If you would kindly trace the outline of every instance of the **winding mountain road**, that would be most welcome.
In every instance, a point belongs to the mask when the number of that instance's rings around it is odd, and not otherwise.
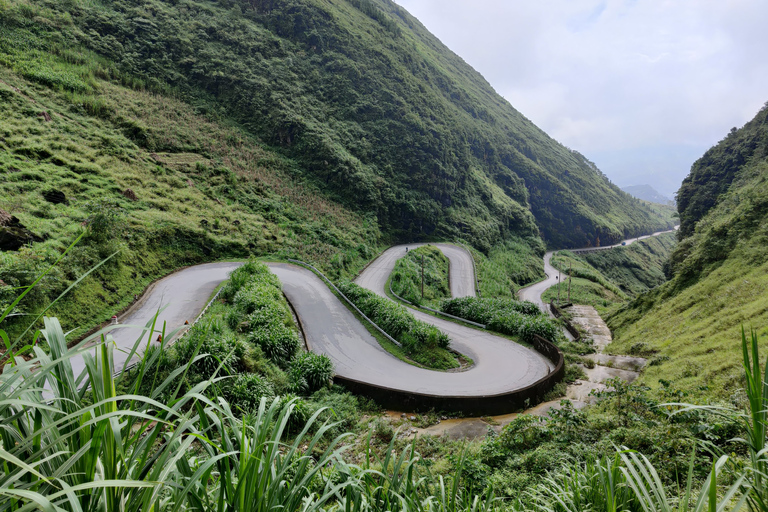
[[[450,336],[453,348],[474,360],[474,365],[465,371],[445,372],[420,368],[399,360],[384,350],[378,342],[317,275],[302,267],[285,263],[269,263],[269,268],[282,280],[284,292],[297,312],[309,347],[314,352],[327,355],[334,363],[337,375],[346,379],[412,395],[466,398],[503,396],[536,383],[552,371],[553,364],[539,353],[502,337],[435,317],[416,310],[410,310],[419,319],[435,325]],[[138,338],[148,339],[144,325],[150,321],[161,307],[166,306],[159,315],[156,330],[151,336],[153,341],[165,321],[169,331],[183,326],[185,321],[192,321],[203,309],[213,291],[240,263],[213,263],[187,268],[156,282],[111,332],[117,348],[115,355],[116,368],[121,368]],[[456,296],[475,295],[475,280],[472,257],[465,249],[449,244],[436,244],[450,260],[452,293]],[[397,259],[404,255],[406,246],[397,246],[386,251],[358,277],[358,283],[385,297],[384,287]],[[77,376],[85,367],[81,356],[73,359],[73,369]]]
[[[533,284],[518,291],[518,297],[522,300],[526,300],[535,303],[542,311],[552,315],[548,306],[542,301],[542,296],[547,289],[555,285],[559,282],[558,270],[551,265],[550,261],[554,251],[550,251],[545,254],[543,259],[546,278],[542,281]]]
[[[418,319],[434,325],[450,336],[452,348],[472,358],[476,364],[466,371],[453,373],[420,369],[391,357],[387,367],[395,365],[404,366],[403,370],[409,375],[403,380],[390,381],[386,386],[404,390],[413,389],[423,394],[457,396],[490,395],[506,393],[532,384],[548,374],[553,364],[539,353],[502,337],[493,335],[486,331],[475,329],[433,316],[412,308],[407,308]],[[418,244],[394,246],[387,250],[365,269],[356,280],[357,284],[385,298],[385,286],[396,261],[405,255],[405,248],[415,248]],[[465,249],[448,244],[435,244],[451,261],[451,292],[459,296],[474,294],[474,275],[471,256]],[[376,360],[375,367],[385,362]]]
[[[550,260],[555,251],[548,251],[544,256],[544,271],[547,279],[523,288],[518,291],[518,297],[522,300],[527,300],[533,302],[539,306],[541,310],[552,314],[547,305],[543,301],[541,297],[547,289],[557,284],[560,279],[559,271],[551,265]],[[570,249],[571,252],[576,253],[591,252],[628,246],[635,242],[675,231],[679,229],[679,225],[670,230],[660,231],[652,234],[625,240],[621,243],[609,246],[574,249]]]
[[[340,377],[392,390],[429,396],[474,397],[502,395],[534,384],[552,371],[552,363],[537,352],[485,331],[471,328],[409,308],[416,318],[435,325],[450,336],[453,348],[473,359],[475,364],[467,370],[458,372],[442,372],[420,368],[406,363],[390,355],[347,308],[313,272],[299,266],[283,263],[269,263],[270,269],[282,280],[284,292],[298,313],[309,349],[330,356]],[[184,269],[156,282],[111,332],[118,349],[115,353],[116,367],[120,369],[127,359],[129,351],[145,329],[145,324],[165,305],[158,317],[157,330],[166,322],[169,331],[183,326],[185,321],[192,321],[202,310],[213,291],[240,263],[210,263]],[[435,244],[450,260],[451,292],[454,297],[474,296],[476,284],[472,257],[466,249],[450,244]],[[390,248],[369,265],[356,280],[358,284],[384,297],[386,284],[397,260],[405,255],[407,249],[424,244],[409,244]],[[558,281],[558,271],[549,264],[553,251],[544,256],[545,280],[520,290],[520,298],[537,303],[543,311],[549,311],[540,298],[543,292]],[[76,376],[84,369],[83,357],[73,357],[72,362]],[[667,231],[625,241],[626,245]]]

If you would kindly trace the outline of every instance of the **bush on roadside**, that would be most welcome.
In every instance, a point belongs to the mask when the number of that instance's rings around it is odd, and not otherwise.
[[[325,355],[321,355],[310,352],[304,352],[299,355],[291,362],[289,372],[292,387],[295,392],[311,393],[327,386],[334,375],[334,369],[332,361]]]
[[[268,266],[258,261],[252,259],[230,273],[228,282],[224,286],[221,291],[220,297],[227,302],[232,302],[236,293],[240,291],[246,283],[251,282],[255,276],[261,276],[263,280],[268,280],[279,289],[281,285],[279,281],[269,270]]]
[[[416,353],[424,349],[435,348],[449,348],[450,338],[436,327],[418,320],[403,306],[350,282],[342,282],[339,286],[340,290],[375,323],[396,340],[401,343],[404,349],[410,354]]]
[[[262,397],[266,397],[268,400],[273,399],[275,395],[273,387],[268,381],[258,375],[251,373],[242,373],[231,379],[222,382],[223,395],[229,402],[231,407],[241,409],[245,412],[250,412],[258,407]]]
[[[248,351],[248,347],[231,332],[216,333],[213,329],[208,328],[203,324],[197,324],[190,331],[187,336],[183,337],[172,346],[173,357],[181,365],[193,359],[198,344],[202,338],[203,340],[197,355],[209,354],[192,365],[192,370],[204,379],[211,378],[221,364],[221,370],[219,374],[223,375],[232,374],[243,370],[243,360]]]
[[[282,323],[274,323],[267,326],[261,327],[251,332],[248,338],[249,342],[260,347],[265,355],[277,365],[284,369],[287,368],[299,349],[301,345],[298,334],[295,330],[287,328]]]
[[[537,335],[545,339],[550,340],[556,339],[559,329],[551,319],[544,315],[533,317],[527,317],[519,328],[518,334],[523,341],[532,342]]]
[[[524,342],[532,342],[535,334],[549,340],[553,340],[557,337],[558,329],[555,323],[548,317],[542,313],[536,304],[528,301],[519,301],[510,299],[464,297],[443,301],[440,311],[472,321],[485,324],[491,330],[505,334],[519,336]]]

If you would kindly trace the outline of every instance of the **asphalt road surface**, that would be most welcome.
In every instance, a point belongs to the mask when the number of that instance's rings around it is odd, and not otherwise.
[[[155,331],[151,336],[154,343],[166,323],[166,333],[183,326],[186,320],[192,323],[204,308],[216,287],[223,281],[227,279],[230,272],[243,264],[241,263],[208,263],[187,268],[172,274],[156,282],[144,295],[141,300],[128,311],[120,320],[120,324],[111,331],[116,347],[114,354],[115,370],[122,369],[134,344],[141,336],[145,347],[148,334],[145,330],[145,325],[151,320],[161,307],[166,307],[159,313]],[[86,367],[82,357],[76,356],[71,359],[75,377]]]
[[[542,311],[551,314],[548,306],[543,301],[541,297],[546,290],[559,282],[559,276],[558,271],[549,263],[554,251],[548,251],[544,257],[544,271],[546,275],[546,279],[519,290],[518,293],[520,300],[526,300],[537,304]]]
[[[394,361],[404,366],[405,375],[400,375],[395,379],[398,389],[450,396],[466,396],[498,394],[521,388],[536,382],[552,369],[551,362],[535,351],[484,331],[468,327],[409,308],[417,319],[433,324],[450,336],[452,348],[472,358],[476,364],[465,372],[450,373],[419,369],[390,357]],[[362,272],[355,283],[385,297],[386,282],[397,260],[405,255],[405,247],[412,248],[414,244],[392,247],[386,251]],[[451,287],[458,290],[474,290],[474,277],[471,256],[463,249],[445,244],[436,244],[451,260]],[[459,267],[454,275],[454,264]],[[393,382],[389,381],[388,387],[393,387]],[[384,364],[382,360],[374,365]]]
[[[673,232],[679,229],[679,224],[671,230],[661,231],[655,232],[649,235],[645,235],[640,237],[625,240],[617,244],[609,246],[593,247],[584,248],[578,249],[572,249],[569,251],[576,253],[587,252],[591,252],[622,247],[630,245],[635,242],[657,236],[661,235],[661,234]]]

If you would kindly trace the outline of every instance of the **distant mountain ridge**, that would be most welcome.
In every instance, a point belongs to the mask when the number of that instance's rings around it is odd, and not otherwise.
[[[660,193],[650,185],[645,184],[643,185],[635,185],[622,187],[623,191],[639,199],[664,205],[671,203],[673,200]]]

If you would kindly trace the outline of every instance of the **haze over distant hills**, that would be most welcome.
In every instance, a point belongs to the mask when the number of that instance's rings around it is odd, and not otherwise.
[[[642,185],[635,185],[622,187],[622,190],[639,199],[660,204],[667,204],[672,201],[672,199],[660,193],[650,185],[644,184]]]
[[[588,155],[609,178],[612,182],[623,188],[627,186],[646,183],[652,183],[655,189],[663,195],[672,198],[677,192],[683,180],[687,176],[692,164],[705,152],[708,147],[694,146],[676,146],[619,150],[613,151],[599,151]]]

